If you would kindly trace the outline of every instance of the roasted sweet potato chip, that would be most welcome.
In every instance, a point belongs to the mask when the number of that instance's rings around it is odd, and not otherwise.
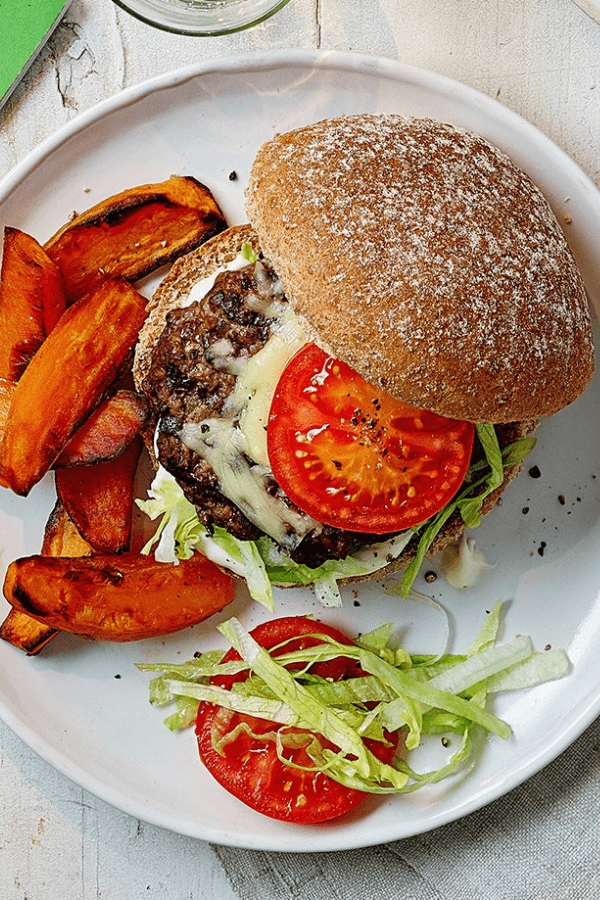
[[[93,555],[94,549],[83,537],[70,517],[60,499],[58,499],[52,511],[46,524],[41,552],[42,556],[59,557],[81,557]]]
[[[0,638],[31,655],[36,655],[59,631],[20,612],[12,607],[0,627]]]
[[[108,553],[121,553],[129,548],[131,533],[135,474],[143,443],[139,436],[126,447],[121,455],[110,461],[84,466],[60,468],[56,472],[56,487],[58,496],[81,535],[97,551]]]
[[[14,382],[18,381],[29,362],[58,320],[65,308],[65,293],[60,271],[35,239],[18,229],[6,227],[4,231],[2,266],[0,277],[0,377]]]
[[[90,297],[82,299],[67,310],[35,356],[18,383],[13,396],[3,444],[0,450],[0,481],[7,484],[18,494],[26,495],[50,468],[69,439],[100,401],[119,371],[127,362],[146,314],[144,298],[124,280],[110,280],[101,285]]]
[[[81,536],[58,500],[47,522],[42,549],[42,556],[66,556],[75,557],[92,555],[93,549]],[[30,655],[36,655],[57,634],[58,630],[15,609],[12,607],[0,628],[0,637]]]
[[[234,592],[232,579],[198,553],[176,565],[157,562],[154,558],[141,556],[135,552],[118,556],[110,555],[78,559],[50,558],[35,556],[16,560],[10,564],[4,584],[4,594],[9,603],[19,611],[39,620],[51,627],[96,639],[126,641],[168,634],[204,620],[231,602]]]
[[[119,455],[141,430],[148,419],[149,411],[144,398],[133,390],[119,390],[112,396],[103,401],[75,433],[56,460],[55,466],[76,466],[108,461]]]
[[[173,176],[165,182],[139,186],[111,197],[78,216],[58,231],[43,247],[62,271],[69,303],[88,293],[107,277],[116,276],[135,281],[196,247],[225,228],[225,219],[209,189],[192,177]]]

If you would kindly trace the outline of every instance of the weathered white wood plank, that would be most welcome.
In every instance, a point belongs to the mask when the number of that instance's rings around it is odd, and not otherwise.
[[[234,900],[235,895],[214,851],[208,844],[174,834],[141,822],[109,806],[61,775],[29,749],[7,727],[0,723],[0,895],[3,900],[166,900]]]
[[[537,884],[530,871],[544,874],[546,896],[593,898],[600,889],[593,865],[600,851],[589,824],[597,822],[599,810],[592,789],[598,774],[598,725],[593,726],[568,754],[519,793],[519,801],[497,801],[490,820],[485,810],[431,835],[394,845],[390,850],[327,856],[288,857],[223,849],[218,858],[209,846],[140,823],[93,797],[50,768],[0,723],[0,896],[5,900],[163,900],[230,900],[248,897],[294,898],[396,896],[451,898],[462,896],[488,898],[532,896]],[[298,46],[359,51],[393,58],[447,75],[497,98],[536,124],[570,154],[600,185],[600,28],[570,0],[293,0],[281,14],[255,29],[237,35],[212,39],[179,37],[152,30],[115,7],[110,0],[76,0],[64,22],[0,117],[0,177],[67,120],[123,88],[176,67],[235,53]],[[511,874],[515,893],[500,893],[509,858],[536,862],[519,884],[518,871]],[[572,844],[562,849],[552,823],[557,814],[572,817]],[[570,854],[580,859],[582,878],[560,882]],[[517,821],[521,853],[515,858],[512,821]],[[385,892],[377,889],[379,872],[387,875]],[[480,851],[480,834],[485,833],[485,861]],[[563,788],[564,771],[575,774]]]
[[[600,27],[570,0],[503,0],[496,2],[469,0],[380,0],[376,3],[360,0],[350,4],[344,0],[323,0],[321,16],[321,45],[386,56],[441,74],[469,85],[494,98],[532,122],[567,152],[600,186]]]

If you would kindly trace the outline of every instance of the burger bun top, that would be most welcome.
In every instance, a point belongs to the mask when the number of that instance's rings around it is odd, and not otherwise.
[[[375,384],[406,403],[450,417],[492,423],[526,420],[553,413],[575,400],[588,383],[595,365],[588,306],[582,279],[557,220],[540,190],[507,156],[478,135],[436,121],[389,114],[367,114],[326,120],[276,137],[259,149],[246,192],[246,210],[264,253],[279,274],[287,297],[319,344]]]

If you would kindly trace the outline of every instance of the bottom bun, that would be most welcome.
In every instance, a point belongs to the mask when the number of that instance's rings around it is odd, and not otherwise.
[[[199,281],[225,266],[239,254],[242,244],[249,243],[256,253],[259,249],[257,238],[252,228],[247,224],[230,227],[177,261],[155,291],[148,306],[148,315],[140,333],[136,348],[133,369],[134,380],[138,390],[144,393],[144,381],[151,363],[154,347],[164,328],[170,311],[184,305],[189,292]]]

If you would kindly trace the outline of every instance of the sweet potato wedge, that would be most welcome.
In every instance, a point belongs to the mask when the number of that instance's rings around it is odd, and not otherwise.
[[[41,556],[58,557],[81,557],[93,555],[94,549],[83,537],[70,517],[60,499],[58,499],[52,511],[46,524],[41,551]]]
[[[0,481],[9,485],[15,493],[25,495],[51,467],[68,440],[101,400],[120,370],[128,361],[146,314],[144,298],[124,280],[110,280],[101,285],[92,295],[71,306],[63,315],[22,376],[14,392],[4,439],[0,452]]]
[[[15,382],[0,379],[0,448],[4,437],[7,426],[10,407],[16,386]],[[0,472],[0,487],[9,487],[8,482],[4,479]]]
[[[9,412],[16,386],[15,382],[0,378],[0,444],[1,444],[8,422]]]
[[[225,228],[226,222],[209,189],[192,177],[173,176],[165,182],[139,186],[110,197],[75,218],[62,228],[44,245],[44,249],[62,271],[69,303],[88,293],[107,277],[116,276],[135,281],[196,247]]]
[[[6,641],[31,656],[40,652],[43,648],[59,631],[20,612],[12,607],[0,627],[0,638]]]
[[[118,456],[140,432],[148,419],[149,411],[145,399],[133,390],[120,390],[100,404],[74,434],[61,452],[55,463],[55,467],[89,465],[93,463],[105,462]]]
[[[81,536],[58,500],[49,518],[45,530],[42,551],[42,556],[90,556],[94,550]],[[0,628],[0,638],[31,655],[37,655],[59,631],[44,622],[38,621],[12,607]]]
[[[72,559],[35,556],[19,559],[10,564],[4,584],[4,596],[14,608],[54,628],[96,639],[119,641],[135,640],[172,633],[204,620],[231,602],[234,592],[232,579],[198,553],[176,565],[157,562],[154,558],[131,552],[117,556],[113,555]]]
[[[84,539],[97,551],[105,553],[121,553],[129,548],[131,533],[135,474],[142,447],[142,439],[138,436],[126,448],[120,456],[108,461],[86,466],[60,468],[56,470],[56,488],[58,496],[69,516]]]
[[[17,229],[6,227],[4,233],[2,265],[0,277],[0,378],[17,382],[31,359],[55,325],[65,308],[65,293],[61,274],[58,268],[34,238]]]

